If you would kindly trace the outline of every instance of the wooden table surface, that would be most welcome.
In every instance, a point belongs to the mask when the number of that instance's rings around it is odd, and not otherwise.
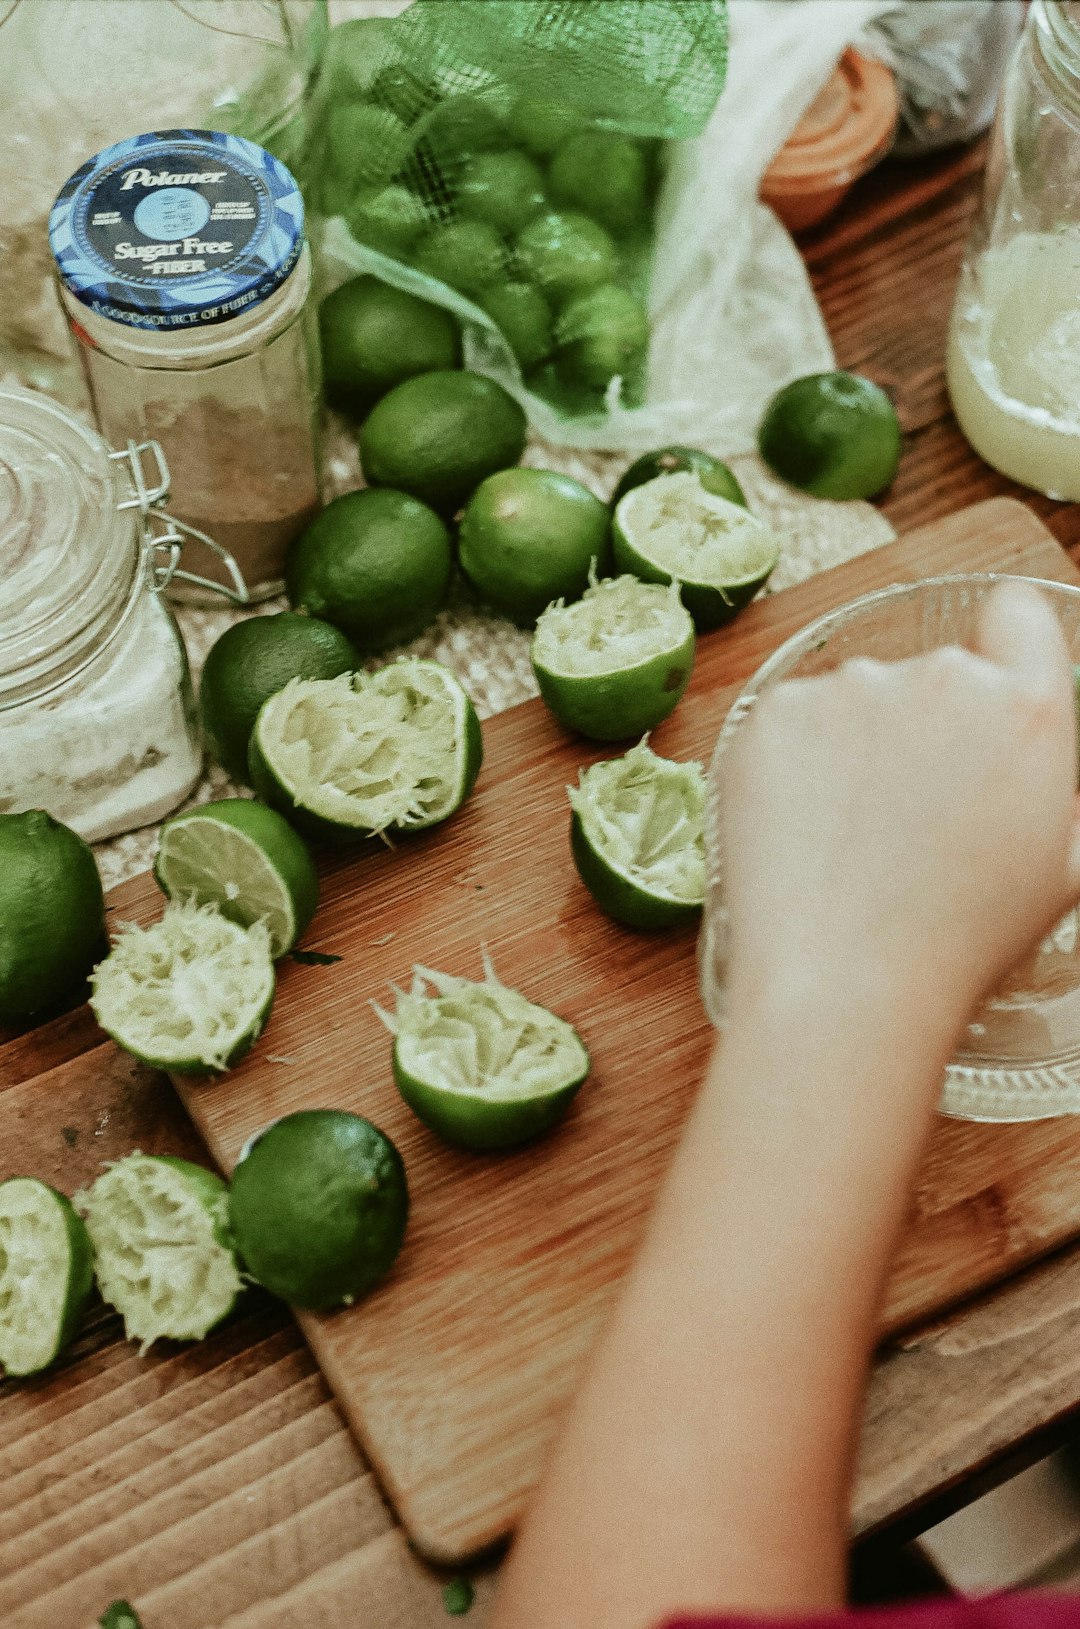
[[[87,1629],[110,1598],[129,1595],[151,1629],[338,1629],[432,1629],[446,1623],[439,1577],[412,1557],[288,1312],[253,1294],[242,1314],[196,1348],[140,1357],[121,1338],[117,1319],[99,1307],[54,1375],[35,1383],[0,1385],[0,1619],[11,1629]],[[943,378],[944,334],[961,251],[978,190],[982,153],[978,148],[905,165],[887,164],[859,186],[835,218],[802,243],[840,364],[867,373],[894,392],[906,438],[901,469],[882,509],[900,532],[984,497],[1010,493],[1030,503],[1064,546],[1080,560],[1080,506],[1052,504],[995,475],[968,449],[950,416]],[[899,1522],[913,1530],[956,1491],[1046,1436],[1080,1403],[1080,1251],[1077,1245],[880,1354],[872,1380],[853,1513],[854,1532],[865,1535]],[[9,1047],[0,1084],[12,1108],[5,1125],[21,1164],[69,1189],[133,1147],[206,1158],[176,1099],[164,1081],[108,1048],[92,1101],[64,1092],[65,1023],[48,1031],[56,1054],[53,1091],[19,1092],[20,1082],[42,1065]],[[470,1624],[483,1625],[491,1596],[491,1569],[481,1569]]]

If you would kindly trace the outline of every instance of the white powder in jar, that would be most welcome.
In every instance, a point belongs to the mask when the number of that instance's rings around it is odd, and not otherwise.
[[[160,820],[184,798],[197,781],[201,767],[190,678],[182,645],[168,612],[152,593],[139,592],[119,633],[84,670],[43,698],[0,711],[0,814],[40,807],[78,832],[86,841],[95,841]]]

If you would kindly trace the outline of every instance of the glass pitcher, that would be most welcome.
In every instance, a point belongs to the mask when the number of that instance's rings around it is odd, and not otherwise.
[[[49,210],[62,184],[92,153],[144,130],[198,126],[248,136],[295,168],[303,144],[306,98],[324,49],[329,23],[324,0],[27,0],[0,0],[0,371],[84,407],[82,380],[56,293],[47,229]]]
[[[947,385],[959,425],[975,450],[999,471],[1054,498],[1080,500],[1080,0],[1034,0],[1007,76],[988,157],[982,205],[966,252],[953,312],[947,352]]]

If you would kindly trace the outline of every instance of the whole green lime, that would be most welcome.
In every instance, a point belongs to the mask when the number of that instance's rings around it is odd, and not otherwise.
[[[391,62],[376,74],[371,87],[371,98],[392,112],[409,126],[431,109],[437,98],[437,93],[431,81],[404,62]]]
[[[610,132],[590,130],[572,134],[558,149],[551,161],[548,178],[551,195],[557,203],[583,212],[617,235],[622,235],[645,222],[648,205],[648,167],[641,149],[631,140]]]
[[[391,19],[383,17],[364,17],[345,20],[333,27],[327,38],[324,66],[331,76],[337,100],[346,102],[369,90],[379,70],[379,65],[388,61],[394,53],[394,31]]]
[[[476,301],[496,323],[523,369],[531,368],[549,355],[553,344],[553,329],[551,311],[545,298],[533,284],[519,281],[497,283],[479,294]]]
[[[327,124],[325,168],[322,181],[322,200],[324,211],[329,214],[344,213],[360,188],[388,182],[405,161],[409,147],[409,135],[403,122],[387,109],[358,102],[350,102],[333,107]]]
[[[86,977],[106,945],[102,884],[91,849],[75,832],[40,809],[16,814],[0,814],[0,1022],[20,1021],[51,1006],[73,992]]]
[[[200,680],[199,703],[205,733],[212,753],[235,780],[248,782],[247,752],[250,734],[263,703],[293,678],[326,679],[356,668],[357,654],[342,631],[326,622],[288,611],[273,615],[253,617],[233,625],[220,636],[208,655]]]
[[[649,335],[648,319],[643,305],[632,293],[615,284],[604,284],[575,296],[566,303],[556,323],[555,336],[561,368],[576,382],[594,389],[603,389],[613,377],[637,373],[643,366]]]
[[[318,311],[324,378],[328,399],[339,408],[360,415],[391,388],[406,379],[425,372],[458,367],[461,357],[459,324],[448,311],[371,276],[359,276],[341,285],[324,299]]]
[[[468,296],[472,296],[499,279],[505,271],[506,254],[502,238],[494,227],[477,220],[460,220],[438,226],[420,244],[415,254],[416,268]]]
[[[609,557],[609,518],[606,506],[575,479],[551,471],[514,468],[493,474],[477,488],[462,517],[459,536],[460,566],[483,597],[519,622],[533,622],[553,600],[578,598],[587,586],[592,565],[603,572]]]
[[[365,187],[354,193],[346,203],[344,213],[349,230],[357,241],[393,258],[407,257],[423,234],[430,228],[431,220],[422,200],[407,187],[397,184],[382,186]]]
[[[545,207],[545,196],[542,173],[532,159],[517,150],[474,154],[465,164],[457,183],[457,203],[460,214],[468,219],[484,222],[503,234],[514,234]]]
[[[740,485],[728,464],[700,449],[679,445],[671,445],[643,455],[631,464],[620,479],[611,498],[612,510],[628,491],[662,476],[689,472],[697,474],[701,485],[705,490],[747,508],[746,498]]]
[[[425,131],[428,143],[438,159],[443,162],[506,145],[506,130],[498,108],[492,101],[476,94],[448,95],[431,113]]]
[[[286,565],[286,587],[291,606],[334,624],[365,654],[410,640],[430,622],[445,601],[453,568],[448,530],[435,512],[413,496],[388,488],[369,488],[335,498],[289,548]]]
[[[454,514],[487,475],[517,463],[525,447],[526,419],[521,407],[501,386],[486,377],[467,371],[439,371],[420,375],[396,387],[376,404],[359,432],[359,451],[365,479],[373,486],[391,486],[415,496],[442,513]]]
[[[290,1114],[272,1124],[247,1147],[233,1172],[229,1200],[230,1223],[241,1255],[255,1280],[291,1305],[323,1311],[356,1301],[388,1273],[400,1249],[408,1218],[408,1189],[404,1164],[394,1144],[372,1123],[356,1115],[335,1110],[307,1110]]]
[[[513,140],[536,158],[550,157],[562,143],[581,127],[581,115],[559,103],[532,97],[523,97],[514,103],[507,117],[507,130]]]
[[[603,227],[586,215],[573,212],[547,212],[527,224],[515,240],[515,257],[519,274],[535,284],[556,300],[566,299],[580,292],[611,281],[618,271],[618,257],[613,239]]]
[[[842,371],[805,376],[782,388],[769,404],[759,430],[758,443],[761,456],[779,476],[794,486],[820,497],[841,500],[872,497],[888,486],[897,471],[902,436],[894,406],[886,393],[869,379]]]

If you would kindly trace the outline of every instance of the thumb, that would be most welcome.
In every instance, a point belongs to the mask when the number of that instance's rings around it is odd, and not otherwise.
[[[1030,692],[1046,697],[1062,690],[1073,673],[1065,637],[1055,610],[1046,596],[1029,583],[1006,579],[994,587],[981,605],[975,642],[976,651],[990,661],[1007,669]]]

